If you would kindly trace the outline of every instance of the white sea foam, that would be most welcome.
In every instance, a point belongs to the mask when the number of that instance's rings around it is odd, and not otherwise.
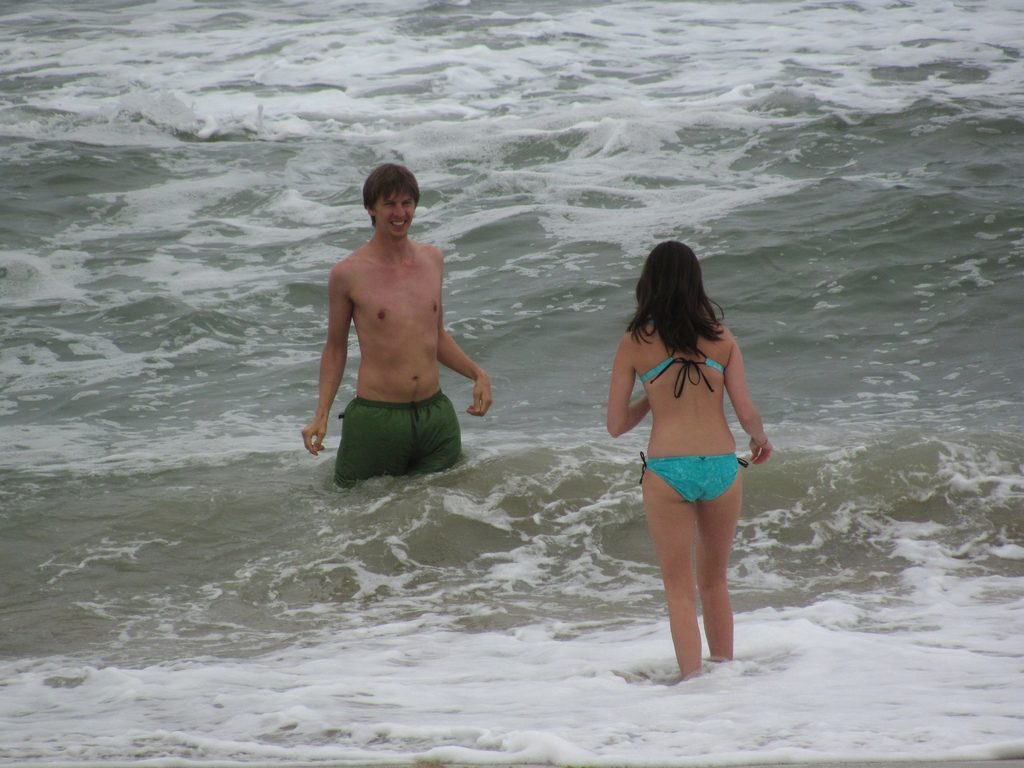
[[[865,612],[834,599],[798,609],[739,615],[737,662],[709,667],[706,677],[674,687],[667,632],[661,623],[597,630],[540,623],[509,633],[466,634],[426,629],[412,622],[354,631],[246,661],[184,661],[138,668],[94,667],[62,659],[2,664],[8,694],[3,700],[8,758],[67,759],[57,733],[91,733],[74,751],[78,760],[173,757],[207,760],[328,760],[376,763],[434,760],[484,764],[517,762],[602,765],[725,765],[749,761],[916,759],[990,759],[1021,755],[1016,688],[1005,683],[1024,672],[1003,660],[1016,655],[1014,633],[986,612],[962,606],[922,613],[908,627],[906,610],[899,611],[900,627],[883,632],[863,631]],[[1019,626],[1024,605],[1019,599],[1006,607],[1005,617]],[[942,645],[920,642],[925,625]]]

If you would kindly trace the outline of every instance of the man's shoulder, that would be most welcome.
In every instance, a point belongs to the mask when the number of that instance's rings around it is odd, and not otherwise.
[[[345,256],[335,263],[330,270],[328,277],[328,290],[332,293],[339,293],[349,296],[354,287],[360,282],[360,278],[366,269],[366,258],[360,255],[361,247]]]
[[[349,271],[358,270],[363,267],[369,267],[379,262],[382,255],[379,249],[371,241],[360,246],[336,263],[335,268]],[[416,257],[439,261],[443,260],[442,250],[433,244],[410,240],[407,243],[412,246],[412,252]]]
[[[416,253],[422,257],[438,263],[443,262],[443,254],[440,248],[432,244],[416,241],[413,242]]]
[[[364,261],[372,257],[373,247],[372,242],[365,242],[343,257],[337,263],[338,265],[347,264],[357,264],[361,261]]]
[[[334,264],[331,270],[332,276],[344,277],[354,275],[372,264],[372,256],[368,244],[364,244],[353,251],[344,256]]]

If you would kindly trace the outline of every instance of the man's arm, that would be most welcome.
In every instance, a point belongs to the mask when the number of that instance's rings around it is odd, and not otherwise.
[[[437,355],[438,362],[450,369],[474,381],[473,394],[473,401],[467,411],[470,415],[483,416],[490,407],[492,402],[491,383],[488,374],[478,365],[470,359],[443,327],[442,313],[439,312],[439,321]]]
[[[439,297],[437,337],[437,359],[440,364],[474,381],[473,401],[466,412],[475,416],[484,416],[492,404],[491,382],[488,374],[463,351],[447,331],[444,325],[443,299]],[[439,272],[440,284],[443,285],[444,264],[442,251],[431,245],[430,252]]]
[[[322,352],[319,373],[319,394],[317,407],[313,420],[301,431],[306,450],[315,456],[323,449],[323,441],[326,435],[329,413],[342,379],[347,360],[348,340],[353,310],[344,265],[340,263],[331,270],[328,282],[328,293],[329,301],[327,338]]]

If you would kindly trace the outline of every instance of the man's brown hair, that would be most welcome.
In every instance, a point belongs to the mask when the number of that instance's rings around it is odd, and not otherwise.
[[[392,163],[385,163],[374,169],[365,180],[363,187],[363,197],[364,207],[369,211],[379,200],[395,194],[408,193],[418,206],[420,195],[417,181],[413,173],[403,165]],[[371,213],[371,222],[375,225],[375,218]]]

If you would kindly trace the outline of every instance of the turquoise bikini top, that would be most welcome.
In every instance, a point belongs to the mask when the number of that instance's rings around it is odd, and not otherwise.
[[[681,366],[677,374],[675,385],[675,397],[680,397],[687,381],[695,385],[703,382],[707,387],[709,391],[714,391],[711,385],[700,366],[705,365],[725,374],[725,367],[719,363],[705,356],[704,362],[671,356],[640,376],[641,381],[645,383],[656,380],[673,364],[677,364]]]

